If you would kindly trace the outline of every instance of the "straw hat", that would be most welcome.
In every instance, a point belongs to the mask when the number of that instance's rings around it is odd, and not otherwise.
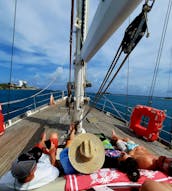
[[[86,134],[81,134],[75,137],[70,146],[68,156],[69,154],[69,159],[72,165],[78,172],[86,174],[89,174],[94,172],[101,168],[103,166],[105,158],[105,153],[103,145],[101,141],[98,137],[94,135],[89,133],[84,133]]]

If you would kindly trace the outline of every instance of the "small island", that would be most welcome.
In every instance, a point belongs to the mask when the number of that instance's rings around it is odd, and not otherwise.
[[[164,99],[168,100],[172,100],[172,97],[164,97]]]
[[[18,84],[16,83],[1,83],[0,86],[0,90],[12,89],[16,89],[21,90],[19,89],[26,90],[36,90],[37,88],[36,87],[28,86],[27,82],[22,80],[19,80]]]

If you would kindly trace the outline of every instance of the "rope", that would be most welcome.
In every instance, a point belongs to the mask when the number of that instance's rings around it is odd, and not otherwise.
[[[120,51],[120,48],[121,50],[121,45],[120,45],[114,58],[111,64],[109,70],[108,68],[108,72],[107,72],[105,77],[98,91],[98,95],[100,93],[105,85],[111,74],[113,70],[116,65],[119,58],[122,52],[123,51]],[[119,50],[120,52],[119,54]]]
[[[73,35],[72,37],[73,33],[73,22],[74,8],[74,0],[71,0],[71,11],[70,24],[71,22],[70,27],[70,59],[69,64],[70,62],[69,71],[69,82],[71,82],[71,72],[72,66],[71,68],[72,64],[72,47]]]
[[[8,103],[7,107],[8,115],[8,120],[10,117],[10,103],[9,105],[10,100],[11,88],[12,77],[13,65],[14,49],[15,34],[16,22],[16,16],[17,4],[17,0],[15,0],[14,14],[13,25],[12,41],[11,52],[10,68],[10,72],[8,91]]]
[[[119,67],[112,78],[109,83],[106,87],[102,94],[104,94],[107,90],[117,75],[124,64],[131,52],[128,54],[127,54]]]
[[[156,59],[156,63],[153,76],[152,82],[149,93],[147,105],[150,105],[151,107],[153,95],[154,91],[157,78],[157,76],[159,68],[161,58],[162,54],[163,46],[164,46],[165,38],[167,30],[169,20],[170,12],[171,14],[172,1],[170,0],[169,0],[168,7],[166,14],[164,23],[163,28],[163,29],[160,42],[157,58]]]

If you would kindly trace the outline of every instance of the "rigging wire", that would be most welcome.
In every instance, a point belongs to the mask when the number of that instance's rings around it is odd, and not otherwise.
[[[74,0],[71,0],[71,10],[70,25],[70,55],[69,66],[70,64],[69,69],[69,82],[71,82],[71,77],[72,63],[72,48],[73,34],[73,23],[74,9]]]
[[[128,97],[129,83],[129,69],[130,59],[128,56],[127,69],[127,78],[126,91],[126,118],[127,120],[128,108]]]
[[[67,104],[69,108],[68,112],[70,115],[70,108],[72,96],[71,88],[72,89],[71,81],[72,65],[72,52],[73,36],[73,25],[74,9],[74,0],[71,0],[71,9],[70,24],[70,38],[69,42],[70,44],[69,63],[69,82],[67,84],[68,97],[66,101],[67,101]]]
[[[15,103],[19,101],[19,100],[11,101],[10,102],[11,87],[12,77],[13,65],[14,51],[15,35],[16,27],[16,23],[17,7],[17,0],[15,0],[14,14],[13,25],[13,31],[12,40],[11,53],[10,68],[10,78],[9,82],[8,97],[7,102],[2,103],[2,105],[8,104],[8,106],[6,107],[8,107],[7,111],[8,115],[7,115],[9,119],[10,108],[10,104],[13,103]],[[57,77],[57,75],[45,88],[33,95],[27,98],[21,99],[20,100],[21,101],[34,97],[39,94],[41,93],[50,87],[55,81]]]
[[[127,120],[128,108],[128,97],[129,83],[129,76],[130,62],[130,57],[128,57],[127,68],[127,78],[126,91],[126,117],[125,117]],[[129,21],[128,19],[129,22],[129,26],[130,24],[130,17],[129,15]]]
[[[103,89],[103,88],[107,82],[113,70],[116,65],[119,58],[122,52],[121,50],[120,52],[121,46],[122,45],[120,45],[114,58],[109,68],[103,81],[97,93],[98,94],[100,94]]]
[[[169,69],[168,81],[167,90],[167,98],[169,96],[168,93],[170,88],[171,74],[172,66],[172,62],[170,62]]]
[[[116,72],[115,73],[106,87],[103,92],[100,92],[95,95],[95,99],[94,99],[92,107],[90,105],[90,107],[84,116],[78,123],[84,119],[86,117],[93,107],[93,106],[97,106],[96,105],[101,98],[106,92],[109,87],[113,81],[114,79],[117,75],[127,59],[131,52],[127,54],[121,64],[118,68]]]
[[[8,99],[7,112],[8,110],[7,114],[8,113],[7,117],[9,120],[10,116],[10,106],[9,101],[10,103],[11,86],[12,78],[13,66],[14,50],[15,33],[16,25],[16,18],[17,4],[17,0],[15,0],[14,14],[13,23],[13,28],[12,39],[11,52],[10,67],[10,74],[8,88],[8,96],[6,97],[8,97],[7,101]]]
[[[151,5],[148,5],[148,1],[143,5],[142,10],[142,12],[137,16],[127,28],[125,32],[125,34],[121,44],[110,67],[104,80],[98,92],[98,94],[99,96],[105,86],[105,84],[110,76],[112,72],[112,71],[116,65],[122,52],[123,51],[126,55],[118,69],[103,92],[104,94],[116,76],[123,65],[130,54],[131,52],[135,47],[144,35],[146,30],[147,30],[147,11],[148,13],[151,9],[153,5],[154,1],[153,2]],[[121,48],[121,51],[118,56],[118,53],[120,50]],[[117,60],[114,62],[115,58]]]
[[[170,84],[171,74],[170,76],[172,67],[172,62],[170,62],[169,69],[168,81],[167,90],[167,96],[166,94],[167,98],[171,98],[170,97],[168,93],[170,88]],[[170,120],[170,128],[171,126],[170,132],[172,133],[172,120]],[[171,134],[171,138],[170,136],[171,140],[170,140],[172,144],[172,136]],[[170,114],[170,116],[171,116],[171,115]]]
[[[81,41],[80,48],[81,49],[82,49],[84,42],[84,41],[86,37],[86,30],[87,32],[86,27],[86,21],[87,23],[86,18],[86,13],[87,15],[86,10],[87,8],[86,3],[87,5],[86,0],[83,0],[82,3],[82,14],[81,19],[82,17],[81,21],[82,19],[81,26],[81,38],[80,43]],[[81,75],[83,78],[83,80],[86,84],[86,64],[82,59],[82,64],[83,64],[85,69],[83,70],[82,68],[81,73],[82,73]],[[82,88],[80,85],[81,90],[80,88],[80,92],[82,92]],[[82,96],[86,96],[85,91],[84,89],[84,95]]]
[[[120,65],[115,73],[108,84],[104,90],[101,94],[101,95],[104,94],[112,83],[115,78],[124,64],[131,52],[127,54]]]
[[[169,19],[170,13],[171,13],[172,1],[170,0],[169,1],[168,6],[166,14],[164,23],[163,28],[163,29],[160,42],[159,48],[157,56],[156,61],[154,72],[152,82],[150,89],[148,98],[147,105],[151,106],[153,97],[153,95],[156,83],[159,67],[161,59],[163,49],[166,35]]]
[[[146,1],[142,8],[142,12],[137,16],[127,28],[125,32],[125,34],[121,44],[114,59],[112,64],[106,76],[98,92],[99,95],[101,90],[105,87],[105,83],[106,83],[114,68],[119,58],[122,51],[126,54],[127,54],[122,63],[118,69],[105,89],[103,93],[105,93],[105,92],[108,88],[116,76],[123,65],[127,58],[131,52],[135,47],[144,35],[146,30],[147,30],[147,11],[148,13],[151,9],[153,5],[154,1],[153,2],[151,5],[148,5],[148,1]],[[117,56],[120,49],[120,48],[122,49],[118,57]],[[114,65],[114,61],[116,58],[116,62]]]

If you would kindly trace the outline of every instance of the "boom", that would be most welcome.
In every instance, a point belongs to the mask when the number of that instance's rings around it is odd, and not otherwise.
[[[91,25],[81,51],[81,57],[84,61],[88,62],[108,39],[121,25],[124,21],[134,10],[139,4],[142,0],[108,0],[103,1],[100,1],[99,5]]]

